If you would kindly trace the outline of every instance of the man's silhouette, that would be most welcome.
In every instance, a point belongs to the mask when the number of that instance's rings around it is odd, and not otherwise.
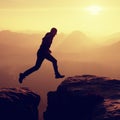
[[[50,49],[49,49],[52,43],[54,37],[57,33],[57,29],[56,28],[52,28],[50,32],[49,32],[43,37],[41,46],[40,47],[37,53],[37,57],[36,64],[31,68],[27,70],[23,73],[20,73],[19,76],[19,83],[22,83],[24,78],[33,72],[34,72],[39,69],[44,59],[46,59],[50,61],[51,62],[52,62],[55,74],[55,78],[63,78],[64,76],[65,75],[61,75],[58,70],[57,61],[51,54],[51,53]]]

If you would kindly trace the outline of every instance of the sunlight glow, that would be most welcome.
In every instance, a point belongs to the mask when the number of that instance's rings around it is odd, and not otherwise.
[[[102,9],[102,7],[95,5],[91,6],[90,6],[85,9],[93,15],[96,15],[100,13]]]

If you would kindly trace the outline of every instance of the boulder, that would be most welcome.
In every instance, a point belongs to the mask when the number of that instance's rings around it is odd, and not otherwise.
[[[27,88],[1,88],[0,91],[0,120],[38,120],[38,107],[40,100],[40,96],[36,94]]]
[[[48,94],[48,105],[46,110],[44,113],[44,120],[120,120],[120,80],[113,79],[105,77],[98,76],[92,75],[82,75],[80,76],[75,76],[66,78],[58,87],[56,91],[50,92]]]

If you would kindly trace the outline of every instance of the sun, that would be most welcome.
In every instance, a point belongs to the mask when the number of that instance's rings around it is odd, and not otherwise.
[[[87,11],[93,15],[97,15],[98,14],[102,11],[102,7],[95,5],[90,6],[86,7],[86,11]]]

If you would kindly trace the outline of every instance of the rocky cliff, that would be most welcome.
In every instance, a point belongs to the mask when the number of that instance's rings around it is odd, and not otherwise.
[[[26,88],[2,88],[4,89],[0,89],[0,120],[38,120],[38,105],[40,101],[40,96],[36,94],[30,90]]]
[[[91,75],[81,75],[83,76],[78,76],[70,77],[66,78],[58,87],[56,91],[48,93],[48,105],[46,110],[44,113],[44,120],[120,120],[120,80],[113,79]]]

